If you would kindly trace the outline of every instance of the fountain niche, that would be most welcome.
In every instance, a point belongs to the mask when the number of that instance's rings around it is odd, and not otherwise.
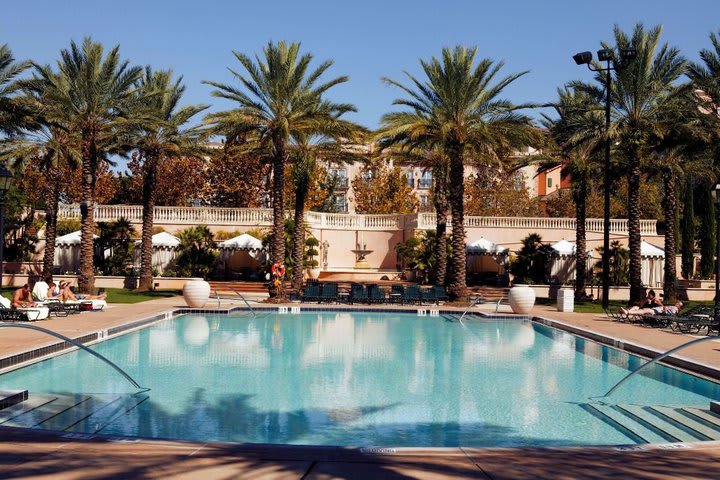
[[[366,258],[367,255],[373,252],[373,250],[368,250],[365,243],[364,236],[364,232],[356,232],[356,249],[351,250],[356,256],[356,260],[354,268],[356,270],[366,270],[371,268],[369,263]]]

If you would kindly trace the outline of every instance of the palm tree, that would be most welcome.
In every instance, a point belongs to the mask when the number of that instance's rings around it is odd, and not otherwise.
[[[609,50],[617,66],[612,83],[612,124],[609,134],[617,146],[616,150],[625,161],[628,184],[628,213],[630,303],[639,302],[642,298],[641,265],[640,201],[641,176],[654,146],[659,139],[658,130],[659,121],[673,105],[673,99],[679,88],[676,83],[686,70],[686,62],[678,50],[660,42],[662,27],[657,26],[647,30],[639,22],[630,37],[616,25],[614,29],[615,46],[602,41],[602,48]],[[574,81],[571,86],[594,97],[600,102],[604,99],[605,77],[603,71],[596,75],[596,85],[589,85]],[[618,52],[628,48],[635,48],[638,56],[629,62],[621,59]]]
[[[421,148],[410,150],[402,148],[394,148],[389,151],[392,158],[408,164],[420,167],[432,173],[432,200],[436,215],[435,234],[431,243],[433,247],[433,268],[429,275],[429,280],[436,285],[445,285],[447,274],[447,253],[448,247],[447,224],[450,208],[448,200],[448,185],[449,159],[440,148],[427,149]]]
[[[556,112],[557,119],[544,115],[543,125],[548,131],[551,140],[557,147],[557,155],[537,155],[517,164],[518,167],[534,163],[539,164],[538,173],[551,170],[562,165],[561,176],[571,178],[571,194],[575,205],[576,227],[576,266],[575,297],[579,299],[586,296],[587,248],[585,224],[586,220],[586,203],[590,194],[593,178],[599,177],[598,150],[603,146],[599,140],[605,129],[603,109],[593,98],[569,88],[558,89],[558,101],[552,105]]]
[[[32,130],[22,131],[22,135],[13,136],[0,143],[0,159],[7,160],[23,168],[34,168],[43,172],[47,185],[45,192],[45,242],[42,278],[51,281],[53,273],[57,222],[57,215],[61,192],[61,171],[64,165],[78,165],[80,155],[77,149],[78,142],[70,136],[68,132],[60,126],[54,125],[44,125]]]
[[[310,54],[299,55],[300,44],[281,41],[276,44],[271,41],[263,50],[264,59],[256,55],[255,60],[239,52],[233,53],[244,69],[244,73],[230,70],[240,83],[240,87],[209,81],[204,82],[218,89],[212,92],[213,96],[230,100],[237,103],[237,108],[208,115],[206,121],[219,127],[226,132],[229,126],[234,134],[241,136],[251,134],[258,151],[268,152],[272,162],[273,185],[272,189],[273,219],[271,257],[272,263],[283,263],[285,256],[285,247],[283,237],[284,211],[284,169],[289,160],[291,140],[294,135],[311,136],[317,134],[322,134],[327,124],[331,124],[344,113],[356,110],[352,105],[334,103],[323,100],[323,95],[332,87],[347,81],[349,77],[341,76],[318,84],[320,78],[334,63],[329,59],[313,70],[308,70],[314,57]]]
[[[10,49],[6,43],[0,46],[0,133],[11,134],[15,132],[20,128],[26,113],[18,103],[13,99],[12,94],[18,89],[18,82],[14,79],[32,64],[28,61],[20,62],[16,62]]]
[[[134,91],[134,86],[142,71],[139,67],[130,67],[128,61],[121,61],[118,45],[105,54],[102,44],[94,42],[89,38],[85,38],[81,46],[72,41],[70,47],[61,51],[61,59],[57,63],[57,73],[48,65],[43,66],[35,64],[36,78],[28,82],[29,89],[43,98],[42,115],[48,122],[67,126],[69,132],[78,138],[82,161],[81,180],[82,191],[81,214],[81,245],[78,287],[83,292],[92,292],[94,288],[93,245],[95,186],[98,169],[103,161],[108,161],[107,154],[121,152],[118,142],[123,130],[128,127],[127,119],[130,113],[137,108],[137,98]]]
[[[202,155],[206,151],[201,145],[201,135],[198,129],[184,127],[193,116],[207,108],[203,105],[191,105],[180,108],[179,103],[185,90],[181,77],[173,82],[172,71],[153,71],[150,67],[146,67],[143,75],[137,83],[137,96],[145,98],[143,112],[137,126],[138,130],[135,135],[133,144],[137,149],[138,157],[142,164],[143,190],[142,196],[143,200],[141,247],[141,263],[139,283],[139,290],[148,290],[153,288],[152,254],[153,215],[156,197],[156,181],[158,169],[161,163],[168,159]]]
[[[395,144],[410,148],[440,148],[449,161],[449,181],[452,186],[449,196],[452,218],[452,252],[448,293],[453,300],[465,295],[466,285],[464,210],[464,167],[466,159],[483,162],[499,162],[504,153],[519,146],[535,144],[537,135],[529,117],[516,113],[518,108],[509,101],[499,98],[503,89],[527,72],[507,76],[492,84],[504,64],[485,58],[475,64],[476,48],[457,47],[442,49],[442,60],[434,57],[429,61],[420,62],[427,79],[423,82],[408,73],[411,87],[384,77],[386,83],[401,89],[409,98],[396,99],[393,103],[410,109],[383,115],[380,135],[386,144]]]
[[[350,163],[360,160],[362,156],[354,152],[351,148],[347,148],[348,140],[356,137],[365,130],[353,123],[337,119],[335,125],[325,125],[326,135],[309,138],[299,134],[294,135],[290,158],[293,163],[291,173],[294,189],[294,201],[293,232],[291,252],[293,266],[292,283],[294,288],[302,287],[306,227],[304,218],[305,206],[309,190],[312,183],[312,176],[316,171],[319,159],[330,159],[336,163]],[[328,136],[332,132],[332,139]]]

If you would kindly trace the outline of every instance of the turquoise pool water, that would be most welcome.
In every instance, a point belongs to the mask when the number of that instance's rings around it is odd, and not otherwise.
[[[107,425],[100,433],[163,438],[290,444],[418,446],[488,446],[626,444],[633,440],[585,411],[579,404],[603,393],[643,360],[533,322],[467,319],[464,326],[447,317],[421,317],[413,314],[383,313],[313,312],[294,315],[183,316],[98,344],[92,347],[127,370],[141,385],[151,387],[150,398],[125,416]],[[79,350],[0,376],[0,388],[27,388],[32,393],[130,393],[134,391],[121,376],[89,354]],[[658,365],[627,383],[612,398],[612,402],[706,406],[711,398],[720,398],[719,385]]]

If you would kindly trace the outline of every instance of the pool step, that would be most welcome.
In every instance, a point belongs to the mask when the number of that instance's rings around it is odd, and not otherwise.
[[[122,417],[149,398],[147,395],[126,395],[113,402],[108,404],[102,408],[97,410],[90,415],[68,426],[63,430],[71,432],[98,433],[108,425],[118,419]]]
[[[28,396],[27,390],[20,390],[0,389],[0,409],[3,409],[9,407],[27,400]]]
[[[687,407],[675,407],[656,405],[649,406],[626,404],[611,405],[599,404],[584,404],[583,408],[612,426],[621,430],[638,441],[650,443],[675,442],[691,442],[713,440],[720,440],[720,416],[707,410]]]
[[[601,404],[585,404],[584,408],[594,415],[607,423],[611,424],[614,428],[618,428],[626,433],[629,433],[631,438],[642,443],[666,443],[669,439],[656,430],[648,427],[629,418],[624,413],[613,406]]]
[[[31,394],[26,401],[4,409],[0,411],[0,425],[27,428],[37,428],[56,431],[64,431],[88,433],[96,433],[112,422],[120,418],[149,398],[147,395],[116,395],[112,394],[88,395]]]
[[[29,428],[38,427],[45,422],[61,414],[67,410],[77,406],[89,400],[92,397],[84,395],[54,395],[54,399],[22,414],[17,416],[2,425],[7,426]]]
[[[7,408],[0,411],[0,425],[4,425],[9,421],[17,417],[42,406],[55,400],[58,397],[51,395],[29,395],[27,400]]]

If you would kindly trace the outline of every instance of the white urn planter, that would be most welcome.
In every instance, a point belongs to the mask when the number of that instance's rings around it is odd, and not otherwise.
[[[318,279],[320,274],[321,270],[320,268],[311,268],[309,269],[308,270],[308,274],[309,278],[314,279]]]
[[[210,293],[210,287],[209,283],[203,280],[192,280],[185,283],[183,287],[183,296],[187,305],[192,308],[201,308],[205,306],[208,301]]]
[[[535,300],[535,292],[528,285],[518,284],[511,287],[508,297],[509,303],[513,312],[519,314],[529,314],[533,307]]]

